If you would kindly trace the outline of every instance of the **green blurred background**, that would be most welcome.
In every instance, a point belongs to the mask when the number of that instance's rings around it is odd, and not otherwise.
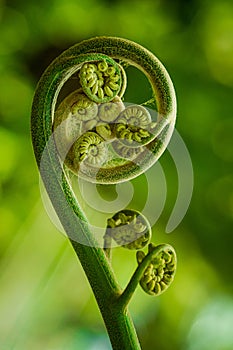
[[[233,126],[232,114],[233,106],[233,3],[229,0],[146,1],[94,0],[77,1],[73,0],[7,1],[0,0],[0,138],[1,142],[0,167],[0,350],[33,350],[72,350],[76,349],[99,350],[111,349],[101,318],[87,281],[80,265],[68,242],[58,231],[47,216],[40,196],[39,179],[30,141],[30,110],[36,83],[48,64],[66,48],[89,37],[101,35],[110,35],[128,38],[144,46],[154,53],[164,64],[171,76],[177,93],[178,105],[177,129],[188,147],[193,164],[195,183],[192,202],[185,218],[171,235],[165,234],[165,227],[174,204],[178,185],[174,165],[168,151],[161,157],[161,164],[166,174],[168,191],[165,209],[153,229],[153,241],[172,243],[177,251],[179,263],[175,282],[165,294],[158,298],[147,296],[139,287],[131,303],[130,309],[144,350],[229,350],[233,348],[232,251],[233,181],[232,172],[233,150],[232,144]],[[113,263],[120,283],[125,286],[136,265],[134,253],[116,249]],[[139,189],[143,181],[143,176],[134,181]],[[135,94],[140,94],[140,86],[136,87]]]

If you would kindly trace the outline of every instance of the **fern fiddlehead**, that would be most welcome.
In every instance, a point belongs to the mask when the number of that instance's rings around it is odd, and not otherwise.
[[[173,281],[176,270],[177,261],[175,251],[173,247],[167,244],[161,244],[157,246],[152,243],[150,243],[148,247],[148,253],[146,254],[142,251],[137,251],[137,258],[138,266],[124,291],[120,296],[118,301],[121,305],[123,309],[126,308],[129,302],[132,297],[135,290],[139,283],[144,291],[148,294],[154,296],[158,296],[167,290]]]
[[[165,291],[170,285],[173,281],[176,269],[176,254],[173,247],[169,245],[164,244],[156,246],[150,243],[148,250],[148,256],[150,257],[150,261],[142,276],[140,280],[140,284],[144,291],[149,294],[158,296]],[[146,256],[144,252],[140,251],[137,254],[137,260],[139,267],[141,263],[142,263]]]
[[[132,147],[138,147],[147,143],[151,140],[152,136],[148,130],[151,124],[151,118],[150,114],[147,109],[142,106],[137,105],[133,105],[125,108],[120,114],[116,121],[116,127],[115,127],[117,138],[121,140],[125,145]]]
[[[131,250],[136,250],[144,248],[149,242],[152,234],[150,225],[147,219],[142,214],[135,210],[124,209],[118,212],[111,217],[107,221],[107,227],[106,232],[104,236],[104,247],[107,255],[110,259],[111,245],[113,239],[116,243],[118,245]]]
[[[79,73],[81,85],[83,90],[90,99],[96,102],[102,103],[110,101],[119,93],[121,86],[121,73],[118,66],[115,61],[108,57],[100,61],[95,62],[91,63],[84,63],[81,68]]]
[[[141,349],[129,314],[125,312],[129,298],[140,279],[141,285],[156,294],[154,284],[163,282],[167,285],[172,274],[166,270],[169,263],[163,267],[163,271],[158,276],[154,266],[150,276],[152,282],[148,285],[143,277],[152,253],[148,253],[140,262],[129,284],[123,292],[119,286],[112,270],[110,262],[103,249],[99,247],[88,225],[88,221],[79,204],[72,190],[67,168],[79,176],[89,181],[104,184],[118,183],[137,176],[153,165],[166,148],[174,127],[176,112],[176,101],[173,85],[165,69],[155,56],[141,46],[125,39],[109,37],[100,37],[83,41],[62,53],[47,69],[39,81],[33,102],[31,124],[33,147],[40,172],[51,201],[90,282],[108,331],[114,349]],[[121,101],[126,88],[126,74],[121,62],[137,67],[146,75],[151,85],[152,93],[158,108],[157,119],[151,121],[149,116],[141,106],[133,119],[123,117],[124,110],[129,111]],[[113,217],[116,227],[123,235],[121,222],[125,220],[131,235],[134,235],[132,241],[123,240],[123,245],[131,249],[132,247],[141,248],[149,242],[150,230],[146,231],[145,220],[137,221],[139,215],[133,216],[126,210],[120,218],[121,224],[116,224],[119,220],[119,215]],[[79,73],[80,85],[57,107],[58,96],[65,83],[72,75]],[[122,243],[114,234],[107,237]],[[120,132],[122,127],[130,131],[125,133]],[[138,251],[140,259],[143,255]],[[166,260],[163,255],[162,260]]]

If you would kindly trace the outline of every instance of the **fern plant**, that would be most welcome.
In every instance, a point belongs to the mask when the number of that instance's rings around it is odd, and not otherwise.
[[[127,181],[143,173],[156,162],[166,148],[173,130],[176,116],[176,102],[174,90],[171,80],[165,68],[153,54],[141,46],[129,40],[112,37],[96,37],[82,42],[68,49],[55,59],[43,74],[37,86],[32,107],[31,124],[32,141],[38,168],[53,206],[82,265],[99,306],[113,349],[120,350],[141,349],[128,308],[128,304],[138,284],[150,295],[158,296],[166,290],[173,281],[176,268],[176,256],[174,248],[166,244],[156,246],[151,242],[151,228],[147,219],[137,211],[125,207],[108,219],[101,245],[89,228],[89,223],[72,189],[70,173],[91,182],[105,185]],[[150,83],[152,94],[149,103],[156,105],[157,111],[156,117],[151,115],[146,107],[147,103],[140,105],[133,104],[126,106],[124,96],[127,86],[127,78],[126,69],[130,64],[144,73]],[[118,284],[111,265],[112,242],[127,249],[136,250],[137,267],[128,284],[124,289]],[[57,104],[59,94],[66,81],[73,76],[77,77],[75,89]],[[148,245],[148,253],[141,250]]]

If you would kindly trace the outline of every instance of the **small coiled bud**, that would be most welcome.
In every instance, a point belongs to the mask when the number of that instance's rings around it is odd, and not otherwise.
[[[110,140],[114,137],[111,127],[108,123],[100,122],[96,125],[96,132],[102,137],[103,137],[104,140]]]
[[[98,117],[103,121],[109,123],[111,123],[115,121],[119,115],[124,109],[124,105],[120,98],[117,95],[112,101],[107,103],[103,103],[99,105]]]
[[[107,151],[105,143],[103,139],[97,134],[93,132],[87,132],[78,138],[78,139],[74,144],[72,148],[71,152],[73,156],[73,161],[74,167],[78,168],[79,164],[83,161],[84,161],[90,165],[98,165],[103,163],[106,159],[107,155]]]
[[[148,249],[148,253],[146,256],[144,252],[140,251],[137,252],[137,261],[139,266],[142,263],[144,259],[150,257],[149,261],[141,279],[140,280],[140,284],[144,291],[149,294],[157,296],[164,292],[168,288],[172,282],[174,278],[177,263],[175,250],[171,245],[163,244],[156,246],[150,243]]]
[[[152,136],[148,130],[149,130],[151,122],[151,118],[150,114],[147,109],[142,106],[138,105],[133,105],[125,108],[120,114],[116,121],[115,130],[116,136],[121,142],[127,146],[132,147],[139,147],[146,144],[150,141]]]
[[[79,93],[75,95],[75,102],[71,105],[70,112],[71,110],[71,115],[76,117],[78,120],[83,121],[87,121],[95,118],[97,114],[98,110],[97,104],[95,103],[91,100],[83,93],[79,90],[78,89]]]
[[[110,237],[119,245],[131,250],[136,249],[140,249],[146,246],[149,242],[151,238],[151,230],[150,225],[148,221],[142,214],[134,210],[126,209],[116,213],[116,214],[107,220],[107,229],[105,235],[105,243],[106,241],[106,237]]]
[[[75,140],[82,134],[83,130],[83,125],[96,118],[98,111],[98,107],[96,103],[92,101],[83,93],[82,89],[78,89],[73,92],[66,97],[60,104],[57,109],[54,116],[53,127],[54,132],[55,130],[55,139],[60,155],[64,148],[69,149]]]
[[[122,74],[117,63],[109,57],[107,57],[99,61],[89,62],[84,63],[81,68],[79,73],[80,81],[82,87],[86,95],[93,101],[99,103],[108,102],[114,99],[115,96],[120,92],[122,83]]]

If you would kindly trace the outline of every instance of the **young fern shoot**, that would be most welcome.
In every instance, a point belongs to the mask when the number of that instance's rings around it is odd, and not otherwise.
[[[158,59],[150,52],[141,46],[129,40],[112,37],[96,37],[77,44],[65,51],[51,63],[41,78],[36,89],[32,108],[31,123],[32,140],[38,168],[53,206],[82,265],[94,294],[102,315],[114,350],[137,350],[141,349],[134,326],[127,308],[130,300],[138,283],[147,294],[157,296],[164,292],[173,281],[176,268],[176,254],[171,246],[164,244],[156,246],[150,242],[152,233],[148,220],[139,212],[130,208],[123,208],[107,220],[107,228],[101,244],[96,238],[73,190],[69,176],[70,172],[76,176],[89,182],[106,185],[128,181],[143,173],[155,163],[165,150],[173,132],[176,115],[176,100],[173,85],[166,70]],[[139,105],[125,103],[124,96],[127,86],[127,76],[125,68],[131,65],[135,67],[145,74],[151,86],[152,94],[149,98],[150,103],[156,101],[157,110],[156,117],[149,112],[146,102]],[[111,266],[112,243],[137,252],[136,256],[138,265],[127,286],[124,290],[119,286]],[[74,74],[77,78],[75,88],[59,103],[57,101],[61,90],[65,84]],[[148,254],[141,251],[148,245]]]

